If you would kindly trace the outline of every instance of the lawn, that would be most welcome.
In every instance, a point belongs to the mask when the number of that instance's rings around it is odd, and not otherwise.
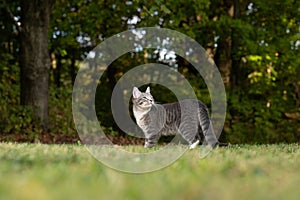
[[[161,170],[145,174],[128,174],[116,171],[105,166],[90,155],[84,146],[78,145],[57,145],[0,143],[0,199],[107,199],[129,199],[231,199],[299,199],[300,193],[299,187],[300,179],[300,148],[297,144],[285,145],[244,145],[240,146],[234,145],[227,148],[217,148],[204,159],[199,159],[199,149],[189,150],[178,160],[170,166]],[[124,148],[136,150],[143,147],[129,146]]]

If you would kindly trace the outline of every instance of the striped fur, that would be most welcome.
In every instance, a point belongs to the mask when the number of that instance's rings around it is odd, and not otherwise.
[[[209,116],[208,108],[201,101],[193,99],[186,99],[179,102],[164,104],[155,104],[149,86],[144,93],[139,91],[138,88],[134,87],[133,92],[133,112],[138,125],[143,131],[145,135],[145,147],[148,148],[156,145],[159,139],[163,135],[174,135],[178,133],[189,143],[190,147],[194,147],[198,143],[201,138],[201,133],[202,133],[204,140],[203,142],[213,147],[219,143],[214,133]]]

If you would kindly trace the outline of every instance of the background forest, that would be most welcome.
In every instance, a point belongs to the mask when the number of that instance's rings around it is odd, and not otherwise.
[[[233,143],[261,143],[300,142],[300,53],[300,1],[292,0],[281,1],[249,0],[182,0],[175,1],[155,0],[102,1],[84,0],[51,0],[15,1],[0,0],[0,140],[5,141],[34,141],[57,142],[59,138],[64,138],[64,142],[76,142],[77,133],[74,126],[72,112],[72,87],[80,64],[91,49],[109,37],[126,30],[141,27],[162,27],[178,31],[194,39],[205,48],[207,52],[214,60],[222,75],[227,94],[227,116],[221,140]],[[153,62],[169,64],[170,58],[161,59],[152,51],[146,58],[144,50],[126,54],[114,61],[102,77],[96,98],[96,110],[101,124],[109,135],[116,137],[125,136],[114,123],[110,108],[111,93],[119,78],[130,69],[140,64]],[[185,76],[193,87],[199,99],[210,105],[209,95],[200,75],[190,64],[180,57],[176,57],[177,70]],[[170,102],[176,100],[168,89],[153,85],[154,96],[159,98],[160,102]],[[40,47],[47,52],[40,51]],[[42,61],[34,64],[36,60]],[[32,63],[27,61],[33,59]]]

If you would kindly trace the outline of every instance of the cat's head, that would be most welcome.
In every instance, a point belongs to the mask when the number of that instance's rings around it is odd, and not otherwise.
[[[133,90],[132,95],[133,93],[133,99],[132,99],[134,106],[138,107],[140,109],[147,110],[152,107],[152,106],[154,103],[154,99],[150,92],[150,87],[147,87],[146,91],[145,92],[141,92],[137,87],[134,87]]]

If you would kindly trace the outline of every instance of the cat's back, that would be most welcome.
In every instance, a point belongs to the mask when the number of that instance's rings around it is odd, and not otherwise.
[[[205,104],[201,101],[197,99],[185,99],[177,102],[162,104],[162,105],[166,110],[167,111],[178,110],[180,111],[181,109],[188,110],[193,110],[195,111],[199,109],[200,108],[206,108]]]
[[[198,113],[202,112],[203,109],[207,109],[205,105],[200,100],[194,99],[185,99],[178,102],[163,104],[162,105],[166,113],[166,120],[168,124],[173,122],[180,123],[182,119],[186,119],[192,121],[198,121]]]

